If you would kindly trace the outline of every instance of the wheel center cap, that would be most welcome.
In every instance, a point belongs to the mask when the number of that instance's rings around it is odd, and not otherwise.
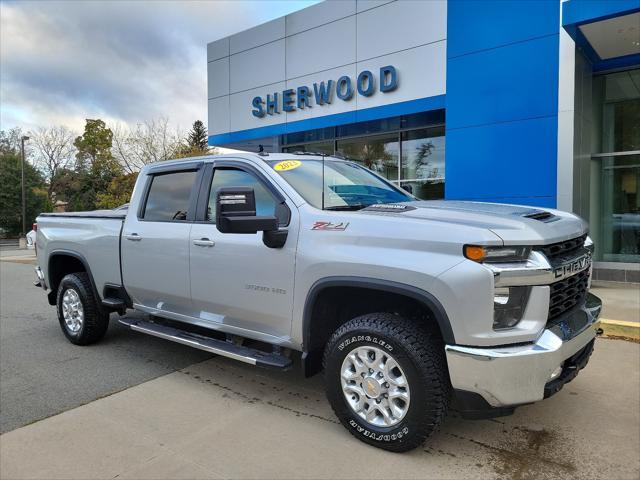
[[[379,381],[371,377],[367,377],[364,379],[363,386],[366,394],[371,398],[377,398],[381,393],[382,387]]]

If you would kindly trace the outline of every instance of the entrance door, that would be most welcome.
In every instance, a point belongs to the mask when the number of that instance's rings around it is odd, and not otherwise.
[[[217,165],[207,189],[203,188],[201,195],[205,194],[208,203],[203,213],[203,221],[195,223],[191,231],[191,252],[190,261],[192,302],[195,313],[203,321],[221,326],[225,325],[279,337],[288,337],[290,333],[293,298],[294,274],[298,219],[297,209],[288,207],[281,193],[256,169],[241,162],[225,162],[223,166]],[[221,187],[252,187],[255,193],[257,215],[276,215],[282,228],[289,228],[288,240],[283,248],[269,248],[262,242],[262,233],[252,234],[221,234],[215,226],[216,211],[215,206],[216,191]]]

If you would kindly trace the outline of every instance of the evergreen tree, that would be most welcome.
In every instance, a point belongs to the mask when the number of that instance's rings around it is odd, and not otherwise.
[[[205,154],[209,151],[208,142],[208,137],[206,128],[202,121],[196,120],[193,125],[191,130],[188,135],[187,142],[188,150],[196,154],[198,152],[202,152],[199,154]]]

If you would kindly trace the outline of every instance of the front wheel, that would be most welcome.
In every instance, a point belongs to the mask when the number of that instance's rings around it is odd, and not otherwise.
[[[98,300],[94,294],[88,274],[83,272],[66,275],[58,286],[57,301],[58,318],[63,332],[69,341],[77,345],[86,345],[99,341],[105,334],[108,327],[109,315],[98,307]]]
[[[422,326],[396,315],[387,313],[375,313],[354,318],[343,325],[333,334],[325,349],[324,364],[328,398],[336,415],[344,426],[355,436],[361,440],[377,447],[396,452],[408,451],[421,445],[427,437],[433,433],[446,416],[450,390],[442,341],[438,336],[430,334]]]

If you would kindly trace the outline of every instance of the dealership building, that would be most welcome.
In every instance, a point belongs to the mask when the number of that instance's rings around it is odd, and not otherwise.
[[[336,0],[330,0],[208,44],[208,116],[209,144],[244,150],[274,152],[304,151],[337,154],[358,161],[423,199],[458,199],[522,204],[571,210],[589,221],[596,246],[595,278],[639,283],[640,279],[640,0]]]

